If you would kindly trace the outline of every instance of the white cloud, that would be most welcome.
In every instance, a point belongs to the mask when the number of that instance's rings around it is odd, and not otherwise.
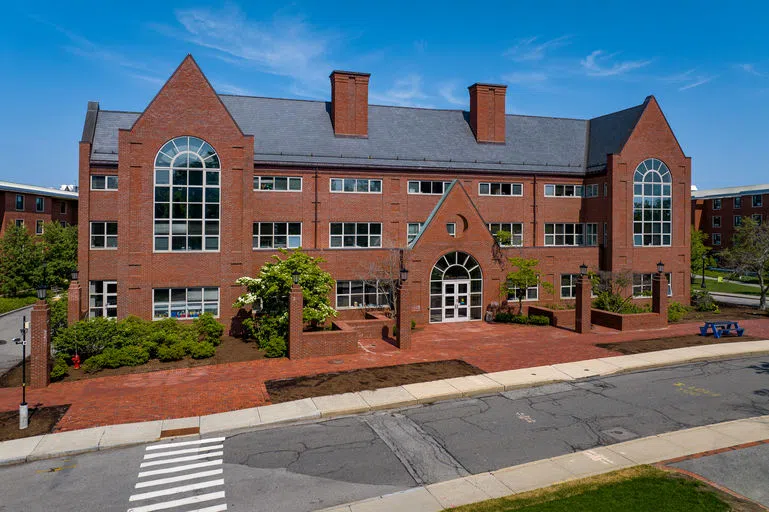
[[[391,88],[382,93],[372,92],[369,95],[371,100],[376,103],[391,105],[416,107],[431,108],[431,106],[423,101],[428,98],[422,88],[422,77],[417,74],[410,74],[396,80]]]
[[[504,55],[515,61],[521,62],[526,61],[535,61],[542,60],[545,56],[547,52],[569,44],[569,36],[562,36],[557,38],[552,39],[542,42],[538,42],[539,38],[535,37],[519,40],[516,45],[507,50]]]
[[[212,84],[217,93],[222,94],[228,94],[244,96],[254,96],[255,94],[250,90],[233,84],[217,81]]]
[[[738,68],[747,73],[753,75],[762,77],[766,76],[766,73],[759,72],[755,67],[755,65],[750,63],[742,63],[737,65]]]
[[[682,91],[698,87],[711,81],[716,77],[711,76],[709,77],[699,77],[693,82],[683,86],[679,87],[678,91]]]
[[[537,71],[527,71],[523,72],[512,72],[502,76],[503,80],[509,83],[519,85],[533,85],[540,84],[548,80],[548,76],[545,72]]]
[[[452,105],[464,107],[469,107],[469,97],[463,98],[456,94],[456,85],[453,83],[445,83],[439,87],[438,92],[441,97],[448,103]]]
[[[651,60],[639,60],[619,61],[611,62],[619,53],[607,54],[601,50],[596,50],[580,61],[582,68],[587,75],[604,77],[609,76],[617,76],[645,66],[651,63]]]
[[[670,82],[679,84],[678,90],[683,91],[703,85],[718,77],[717,76],[698,73],[696,68],[693,68],[681,73],[667,77],[665,80]]]

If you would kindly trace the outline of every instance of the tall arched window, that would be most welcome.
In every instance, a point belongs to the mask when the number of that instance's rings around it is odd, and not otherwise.
[[[634,246],[671,246],[672,210],[671,187],[671,176],[668,167],[660,160],[652,158],[644,160],[636,169],[634,176],[634,204],[633,208],[634,228]]]
[[[166,143],[156,155],[154,177],[154,250],[159,252],[170,251],[219,251],[220,219],[220,162],[215,150],[206,142],[195,137],[177,137]]]

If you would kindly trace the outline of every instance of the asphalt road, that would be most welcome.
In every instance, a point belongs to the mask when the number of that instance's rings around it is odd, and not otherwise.
[[[718,422],[769,414],[769,356],[699,363],[520,390],[478,398],[455,400],[430,405],[255,431],[193,442],[184,440],[90,454],[0,468],[0,511],[116,511],[189,510],[228,511],[309,511],[412,487],[641,437]],[[753,475],[769,488],[769,472]]]
[[[21,346],[14,343],[12,339],[20,336],[20,330],[22,323],[22,316],[26,315],[27,321],[30,322],[32,306],[31,307],[0,317],[0,376],[20,362],[22,357],[22,350]],[[27,331],[27,353],[29,356],[30,347],[29,342],[31,333]]]

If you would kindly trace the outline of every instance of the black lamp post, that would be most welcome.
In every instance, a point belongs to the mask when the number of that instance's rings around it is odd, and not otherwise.
[[[586,276],[587,274],[588,266],[584,263],[579,266],[581,276]]]
[[[660,275],[661,274],[664,272],[664,265],[662,261],[661,261],[657,263],[657,271]]]
[[[702,273],[701,288],[704,289],[706,288],[705,275],[705,271],[707,255],[703,252],[702,259]]]
[[[20,330],[21,336],[12,340],[17,344],[22,344],[22,400],[19,407],[19,426],[20,430],[26,429],[28,426],[28,405],[26,401],[26,335],[27,329],[26,314],[22,318],[22,326]]]
[[[300,274],[296,269],[292,274],[293,283],[294,285],[298,285],[299,284],[299,280]]]
[[[71,281],[77,281],[79,278],[79,271],[76,269],[74,269],[71,273]]]
[[[407,280],[409,271],[405,268],[401,268],[399,272],[400,284],[405,283]]]
[[[37,287],[36,291],[38,300],[45,300],[46,298],[47,287],[46,284],[42,283],[37,286]]]

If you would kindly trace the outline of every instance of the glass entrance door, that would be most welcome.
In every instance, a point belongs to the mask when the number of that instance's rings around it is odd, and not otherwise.
[[[459,322],[469,320],[469,298],[470,280],[448,280],[443,282],[443,322]]]

